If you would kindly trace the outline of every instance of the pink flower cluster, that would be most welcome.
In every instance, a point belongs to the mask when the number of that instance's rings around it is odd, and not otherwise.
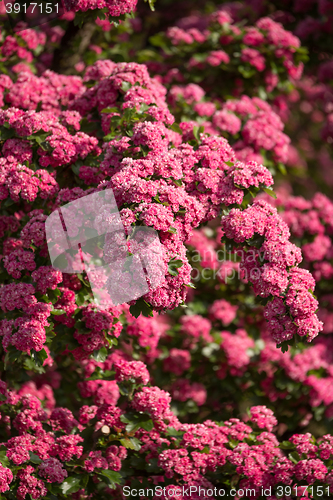
[[[15,83],[12,83],[6,96],[5,100],[10,106],[26,110],[36,110],[39,103],[41,111],[51,111],[55,114],[61,116],[63,120],[67,119],[67,125],[73,125],[77,129],[73,118],[81,119],[79,115],[76,117],[74,114],[67,111],[61,112],[63,107],[67,107],[73,100],[76,97],[84,92],[85,88],[81,78],[76,76],[56,74],[50,70],[46,70],[39,78],[30,72],[20,72]]]
[[[5,32],[0,38],[0,50],[1,60],[10,67],[11,71],[15,73],[19,73],[22,71],[27,71],[31,73],[31,68],[29,64],[33,62],[35,50],[41,49],[45,46],[47,37],[44,32],[28,28],[26,23],[20,23],[17,30],[12,34],[8,34]],[[8,89],[11,85],[0,85],[0,103],[3,102],[3,93],[4,87]],[[4,80],[5,75],[2,75],[2,82]],[[7,77],[7,83],[10,79]]]
[[[1,174],[0,181],[0,199],[5,200],[10,197],[14,201],[18,202],[20,198],[27,201],[32,202],[36,199],[38,195],[43,199],[46,199],[53,196],[58,192],[59,188],[58,184],[52,175],[47,172],[47,170],[41,169],[35,172],[31,169],[18,163],[16,158],[12,156],[8,156],[1,161],[0,170]]]
[[[56,167],[74,162],[79,159],[83,159],[90,153],[100,153],[97,148],[98,140],[82,132],[77,132],[74,136],[69,133],[65,126],[59,123],[59,118],[55,116],[53,112],[43,112],[29,111],[25,112],[16,108],[10,108],[6,110],[0,110],[0,125],[13,129],[17,135],[23,138],[30,136],[30,149],[27,145],[27,141],[23,139],[23,143],[32,156],[33,146],[39,158],[38,160],[41,167]],[[53,176],[43,169],[35,172],[28,168],[20,165],[20,150],[18,150],[17,141],[10,141],[5,148],[5,157],[2,161],[1,167],[4,177],[2,183],[6,186],[14,200],[18,200],[18,193],[22,192],[21,197],[32,201],[36,198],[39,188],[42,193],[42,199],[54,195],[59,188]],[[43,138],[43,144],[40,140],[39,133]]]
[[[215,12],[206,16],[201,14],[178,20],[177,26],[169,27],[163,35],[165,43],[171,49],[163,63],[151,63],[149,68],[157,73],[162,82],[168,84],[173,80],[184,81],[194,81],[191,72],[195,72],[197,82],[203,82],[203,86],[210,87],[212,81],[211,72],[220,76],[223,71],[230,73],[235,77],[238,92],[243,89],[243,84],[247,84],[246,80],[256,72],[263,73],[262,82],[268,92],[274,91],[280,81],[292,79],[300,79],[303,71],[303,63],[298,61],[296,55],[300,48],[300,41],[293,33],[286,31],[282,25],[270,18],[266,17],[259,19],[254,26],[244,26],[244,23],[239,24],[234,21],[226,10],[220,9]],[[271,71],[271,63],[273,59],[276,71]],[[216,84],[213,89],[220,93]],[[183,71],[179,66],[181,60]],[[229,64],[232,58],[234,64]]]
[[[291,233],[294,237],[302,240],[310,237],[313,241],[306,243],[302,245],[302,252],[307,265],[310,267],[316,281],[329,280],[333,275],[333,267],[331,263],[332,256],[331,245],[331,237],[333,225],[333,203],[324,195],[318,192],[311,201],[306,200],[300,197],[292,197],[286,202],[284,210],[281,215],[290,228]]]
[[[278,343],[291,339],[296,333],[310,341],[322,330],[323,326],[315,314],[318,307],[318,302],[313,296],[315,281],[309,272],[297,267],[301,260],[301,252],[295,245],[289,242],[290,232],[287,225],[278,214],[277,210],[264,201],[255,201],[251,206],[243,211],[233,208],[227,216],[222,217],[222,228],[225,233],[226,238],[233,240],[236,244],[245,243],[249,244],[253,238],[259,238],[258,250],[248,248],[240,265],[244,279],[252,284],[256,295],[272,299],[265,306],[265,314],[273,339]]]
[[[184,241],[201,221],[216,217],[222,204],[241,203],[244,195],[243,190],[251,186],[261,187],[272,185],[273,179],[266,168],[251,162],[247,164],[238,162],[231,166],[227,163],[236,161],[234,153],[225,139],[203,136],[198,148],[182,143],[181,137],[167,127],[174,119],[168,110],[165,101],[165,88],[150,78],[144,65],[122,63],[116,64],[109,61],[100,61],[86,71],[85,81],[98,80],[94,85],[72,102],[71,108],[84,115],[96,108],[101,117],[101,126],[107,132],[115,113],[101,113],[108,108],[126,110],[130,107],[140,111],[140,102],[147,105],[147,116],[155,121],[140,121],[134,125],[131,137],[121,134],[106,143],[104,157],[98,171],[110,180],[101,181],[98,190],[112,187],[125,227],[132,225],[138,220],[158,231],[164,248],[165,283],[144,297],[155,309],[173,308],[184,300],[186,291],[184,285],[190,281],[190,268],[186,259]],[[180,259],[183,263],[176,276],[168,275],[167,265],[171,258]],[[86,166],[84,176],[85,182],[93,182]],[[188,89],[188,98],[200,88]],[[95,169],[91,174],[96,175]]]
[[[196,122],[189,121],[181,124],[185,138],[192,130],[193,126],[202,126],[207,133],[216,135],[221,134],[226,136],[230,142],[239,160],[244,161],[252,160],[261,163],[265,163],[262,150],[276,162],[287,162],[289,154],[290,138],[283,132],[284,125],[281,119],[269,103],[257,97],[251,98],[243,94],[240,99],[228,99],[223,104],[206,101],[204,90],[195,83],[181,86],[177,85],[172,86],[169,92],[169,101],[174,112],[178,113],[180,108],[186,114],[191,116],[193,104],[194,110],[197,114]],[[191,106],[190,111],[186,106],[187,104]]]
[[[221,337],[222,341],[221,348],[226,358],[226,362],[222,364],[217,373],[218,378],[221,379],[225,378],[227,371],[233,376],[241,376],[244,372],[250,362],[250,357],[247,350],[254,347],[254,342],[244,329],[238,328],[234,334],[227,331],[221,331]]]
[[[80,346],[71,351],[76,359],[81,359],[89,358],[93,351],[97,350],[109,345],[109,341],[111,337],[118,338],[122,329],[122,324],[119,320],[122,310],[118,307],[110,307],[105,310],[100,310],[94,305],[81,306],[82,316],[82,321],[76,323],[76,329],[74,333],[74,337]],[[69,308],[67,315],[70,317],[70,326],[74,326],[75,320],[73,314],[77,307],[75,303],[75,292],[67,289],[67,293],[70,293]],[[58,301],[60,309],[66,309],[63,304]],[[57,316],[58,320],[62,316]]]
[[[219,478],[227,481],[238,474],[238,488],[254,488],[257,498],[261,488],[282,483],[288,485],[293,478],[296,482],[305,480],[310,484],[319,481],[322,485],[331,484],[331,466],[330,461],[333,451],[332,436],[326,435],[317,441],[309,434],[290,436],[290,449],[295,449],[302,458],[295,462],[285,456],[276,437],[271,431],[278,423],[272,411],[265,406],[250,407],[250,419],[247,424],[236,418],[232,418],[219,425],[209,420],[199,424],[181,424],[170,409],[170,395],[156,387],[143,387],[135,392],[130,407],[140,415],[149,414],[155,424],[150,432],[140,428],[136,431],[136,439],[140,446],[139,454],[146,460],[157,459],[157,463],[165,477],[174,479],[177,485],[199,485],[203,488],[214,488],[213,484],[205,477],[208,471],[219,474]],[[121,420],[123,413],[114,403],[99,402],[91,406],[85,405],[80,408],[80,424],[74,417],[72,413],[64,408],[57,408],[50,412],[44,410],[39,399],[29,392],[21,395],[7,389],[5,383],[1,382],[0,387],[2,396],[1,409],[14,415],[13,427],[18,434],[12,437],[10,432],[3,444],[6,450],[8,466],[0,466],[0,483],[2,492],[8,491],[14,485],[18,484],[18,497],[23,499],[27,492],[37,498],[43,497],[47,493],[46,483],[61,483],[69,474],[73,465],[83,460],[83,471],[96,473],[100,470],[120,471],[129,454],[124,446],[115,444],[100,445],[98,450],[91,450],[82,437],[86,430],[99,431],[123,442],[128,442],[125,427]],[[178,440],[169,436],[168,429],[178,432]],[[260,430],[254,432],[253,423]],[[36,455],[40,462],[36,465]]]
[[[3,286],[0,290],[0,306],[3,312],[13,311],[16,309],[20,310],[25,314],[15,319],[5,319],[1,320],[1,327],[2,345],[6,351],[10,344],[19,350],[28,352],[32,349],[40,352],[46,340],[45,326],[49,326],[47,319],[50,315],[51,311],[51,303],[38,302],[34,295],[35,290],[32,284],[18,283],[11,283]]]
[[[72,10],[75,12],[93,10],[106,8],[108,13],[112,17],[120,17],[121,15],[134,12],[137,4],[137,0],[72,0],[66,0],[65,3],[68,10]]]
[[[189,400],[193,400],[198,406],[204,405],[207,399],[207,392],[204,385],[200,383],[196,382],[192,383],[187,379],[178,378],[173,384],[170,392],[172,396],[173,400],[178,401],[184,402]]]
[[[283,124],[287,103],[298,97],[294,91],[287,99],[279,95],[271,107],[266,101],[302,75],[302,52],[298,38],[270,17],[261,18],[254,26],[233,22],[240,5],[231,3],[201,17],[193,14],[150,41],[165,39],[164,53],[149,64],[156,76],[152,79],[145,64],[108,61],[108,51],[128,37],[126,25],[111,30],[107,45],[95,46],[96,63],[86,68],[83,77],[59,74],[47,69],[64,31],[59,26],[0,33],[0,62],[8,73],[0,76],[0,200],[4,215],[0,215],[1,263],[0,307],[1,367],[9,382],[0,381],[1,458],[0,469],[0,494],[19,498],[121,496],[121,487],[136,477],[138,484],[169,483],[164,498],[170,500],[178,486],[214,489],[215,484],[254,489],[258,499],[264,488],[305,484],[333,488],[333,437],[328,433],[317,440],[309,433],[291,435],[292,426],[307,426],[313,416],[333,417],[333,339],[328,335],[316,338],[320,329],[329,334],[333,332],[333,296],[326,285],[333,276],[333,204],[321,193],[309,201],[291,197],[283,202],[247,201],[261,190],[270,192],[274,177],[264,164],[292,162],[290,143]],[[162,246],[159,270],[163,282],[155,289],[150,276],[149,292],[136,301],[102,310],[94,304],[86,274],[70,275],[50,267],[44,220],[60,206],[112,188],[126,235],[123,247],[133,255],[145,250],[151,258],[157,249],[131,237],[133,228],[153,228]],[[108,21],[99,20],[91,42],[103,35],[100,28],[133,11],[138,0],[67,0],[66,5],[78,14],[77,20],[107,12]],[[308,92],[321,96],[327,117],[322,135],[328,143],[333,134],[330,86],[325,84],[318,88],[308,87]],[[99,234],[115,220],[107,204],[93,223]],[[110,236],[103,249],[94,246],[98,256],[112,263],[119,255]],[[326,83],[332,74],[331,62],[322,64],[320,78]],[[199,277],[196,289],[190,289],[191,271],[197,261]],[[240,271],[241,280],[222,278],[220,270]],[[327,0],[320,0],[320,15],[330,17],[332,12]],[[252,400],[256,383],[256,404],[243,416],[244,400]],[[32,55],[48,42],[49,55],[44,52],[36,64]],[[275,348],[280,343],[285,351],[294,339],[299,345],[284,353]],[[233,245],[232,261],[219,256]],[[316,285],[322,305],[317,317],[318,301],[313,294]],[[288,441],[278,442],[288,422]],[[108,289],[121,274],[115,272],[106,284]],[[250,283],[264,310],[258,304],[246,285]],[[152,317],[135,316],[140,308]],[[87,236],[92,228],[88,221],[85,228]],[[298,0],[294,10],[304,8]],[[61,27],[72,17],[65,15]],[[75,69],[83,73],[82,61]]]

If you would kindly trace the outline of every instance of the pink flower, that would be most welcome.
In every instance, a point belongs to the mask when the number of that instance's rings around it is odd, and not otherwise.
[[[13,479],[13,475],[10,469],[0,464],[0,492],[5,492],[10,490],[10,486],[9,486]]]
[[[250,408],[251,416],[251,422],[255,423],[260,429],[266,429],[271,432],[273,428],[278,422],[274,415],[273,411],[269,409],[265,406],[254,406]]]
[[[58,459],[54,458],[48,458],[41,463],[38,468],[39,475],[47,479],[47,482],[52,483],[56,482],[61,484],[68,475],[67,471],[63,468],[61,463]]]
[[[189,351],[174,348],[171,349],[168,357],[164,359],[163,367],[165,371],[174,373],[175,375],[179,376],[189,369],[191,365],[191,357]]]
[[[228,64],[230,62],[230,58],[229,56],[225,51],[221,50],[216,50],[218,51],[211,51],[208,55],[206,62],[212,66],[218,66],[222,63]]]
[[[265,63],[265,59],[260,53],[260,52],[254,49],[249,48],[245,48],[241,50],[241,60],[245,62],[247,62],[254,67],[259,71],[263,71],[264,70],[266,65]]]

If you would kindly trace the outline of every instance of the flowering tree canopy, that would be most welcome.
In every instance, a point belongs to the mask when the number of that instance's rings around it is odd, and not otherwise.
[[[143,499],[200,498],[232,498],[330,498],[333,486],[333,202],[331,198],[333,162],[333,77],[332,44],[333,10],[330,0],[221,2],[157,0],[63,0],[48,20],[39,5],[37,13],[12,2],[0,7],[0,499],[94,500],[139,496]]]

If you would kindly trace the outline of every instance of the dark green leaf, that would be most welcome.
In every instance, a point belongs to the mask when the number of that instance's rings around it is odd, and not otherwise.
[[[138,299],[135,304],[130,306],[130,313],[136,318],[138,318],[141,314],[146,317],[151,317],[153,316],[153,312],[151,307],[147,302],[142,299]]]
[[[104,477],[102,478],[107,478],[109,485],[109,486],[114,487],[119,484],[121,483],[122,477],[120,473],[110,470],[104,470],[102,471],[98,474]]]
[[[3,141],[13,137],[15,134],[14,130],[12,129],[7,129],[9,128],[5,125],[10,125],[6,122],[5,122],[0,131],[0,140],[2,140]],[[6,128],[3,128],[4,127]]]
[[[6,354],[4,362],[6,368],[9,364],[10,365],[16,361],[21,355],[21,351],[19,351],[14,348],[10,348]]]
[[[68,495],[77,492],[80,488],[80,477],[78,476],[70,476],[63,481],[60,486],[61,491],[63,495]]]
[[[286,450],[288,450],[295,449],[295,445],[289,441],[284,441],[280,443],[280,448]]]
[[[168,427],[166,433],[168,436],[175,437],[182,437],[184,433],[184,431],[180,431],[173,428],[172,427]]]
[[[38,351],[38,352],[33,349],[31,349],[30,354],[31,352],[31,357],[34,361],[37,366],[43,366],[43,364],[46,358],[48,357],[46,352],[44,348],[40,351]]]
[[[75,164],[74,163],[71,167],[72,170],[75,175],[79,176],[80,169],[81,167],[79,165]]]
[[[170,260],[168,264],[168,272],[173,276],[178,276],[178,274],[179,274],[177,269],[183,266],[183,261],[179,259],[175,258],[174,258]]]
[[[2,205],[3,208],[7,208],[13,205],[14,204],[16,203],[10,198],[7,198],[5,202]]]

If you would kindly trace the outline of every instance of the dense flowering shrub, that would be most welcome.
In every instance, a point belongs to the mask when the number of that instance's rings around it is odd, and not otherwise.
[[[177,490],[190,488],[190,498],[220,498],[219,489],[237,488],[237,498],[288,498],[305,494],[312,498],[330,497],[332,483],[333,360],[332,355],[332,202],[319,191],[312,197],[293,196],[309,186],[305,168],[311,169],[311,146],[330,166],[331,122],[331,61],[317,64],[317,76],[302,75],[307,56],[298,36],[305,40],[297,21],[302,10],[296,1],[294,21],[263,5],[245,19],[253,4],[230,3],[180,19],[169,17],[166,26],[159,12],[131,20],[132,11],[146,12],[141,1],[83,1],[65,2],[67,12],[54,22],[30,28],[24,20],[13,29],[5,18],[0,34],[0,342],[0,494],[5,498],[88,499],[125,498],[132,489],[164,487],[152,497],[171,499]],[[158,287],[149,276],[146,291],[138,298],[102,307],[96,303],[91,276],[83,265],[89,257],[111,265],[123,253],[133,257],[143,246],[134,236],[143,228],[155,231],[161,245]],[[70,214],[72,226],[66,226],[68,238],[85,233],[71,267],[52,261],[48,228],[50,214],[59,214],[61,227],[66,227],[64,213]],[[127,287],[120,267],[106,284],[108,291],[116,281]],[[92,200],[94,218],[81,222],[86,200]],[[313,122],[300,133],[300,119],[309,108]],[[123,237],[106,233],[116,220],[123,226]],[[326,2],[320,2],[319,12],[323,22],[332,14]],[[113,192],[119,213],[118,220],[112,205],[100,194]],[[60,236],[58,225],[51,226],[52,240]],[[104,245],[95,239],[106,232]],[[311,53],[309,68],[316,64]],[[69,63],[64,65],[64,46]]]
[[[301,76],[303,68],[304,52],[300,45],[300,40],[290,32],[286,31],[281,24],[268,17],[261,18],[252,26],[245,26],[234,21],[232,15],[222,8],[206,16],[198,15],[178,20],[177,25],[167,29],[165,33],[160,33],[151,38],[151,43],[163,50],[166,59],[162,62],[157,61],[148,66],[162,76],[163,83],[169,84],[174,81],[188,83],[192,82],[199,83],[214,96],[220,96],[218,79],[222,72],[228,75],[224,88],[225,95],[232,94],[240,95],[244,90],[247,94],[270,93],[282,87],[290,79],[298,80]]]
[[[290,138],[283,132],[284,125],[280,117],[273,110],[270,104],[257,97],[251,98],[244,95],[239,99],[228,99],[222,105],[218,100],[208,102],[203,89],[197,85],[190,84],[185,86],[173,85],[169,92],[169,102],[175,114],[182,121],[180,125],[185,137],[190,137],[193,128],[196,127],[210,134],[223,135],[232,145],[238,159],[242,161],[255,161],[266,164],[274,174],[277,169],[285,173],[285,166],[290,156]]]
[[[69,492],[89,491],[93,495],[94,486],[98,485],[99,495],[105,496],[118,484],[128,485],[128,474],[122,475],[118,472],[129,467],[131,463],[149,461],[150,472],[148,476],[138,474],[139,483],[142,488],[158,484],[168,487],[175,486],[200,486],[204,490],[227,484],[236,473],[237,481],[233,484],[239,488],[253,488],[253,495],[258,498],[262,487],[276,487],[280,485],[290,485],[292,480],[306,480],[308,485],[323,485],[328,495],[331,485],[331,470],[332,438],[328,435],[316,441],[310,434],[296,435],[281,443],[272,432],[278,422],[272,411],[264,406],[252,406],[245,423],[235,417],[218,425],[208,420],[199,424],[181,424],[170,408],[170,395],[157,387],[137,386],[133,399],[127,401],[127,412],[116,407],[114,402],[80,406],[79,421],[66,408],[44,409],[36,391],[24,392],[9,391],[3,382],[1,387],[2,401],[1,409],[6,422],[7,434],[5,441],[7,452],[2,456],[1,475],[1,493],[14,492],[18,498],[25,498],[27,493],[37,498],[55,495],[59,498],[66,498]],[[88,434],[95,439],[98,449],[92,451],[85,438]],[[13,430],[8,424],[13,418]],[[11,438],[11,432],[15,429],[15,435]]]

